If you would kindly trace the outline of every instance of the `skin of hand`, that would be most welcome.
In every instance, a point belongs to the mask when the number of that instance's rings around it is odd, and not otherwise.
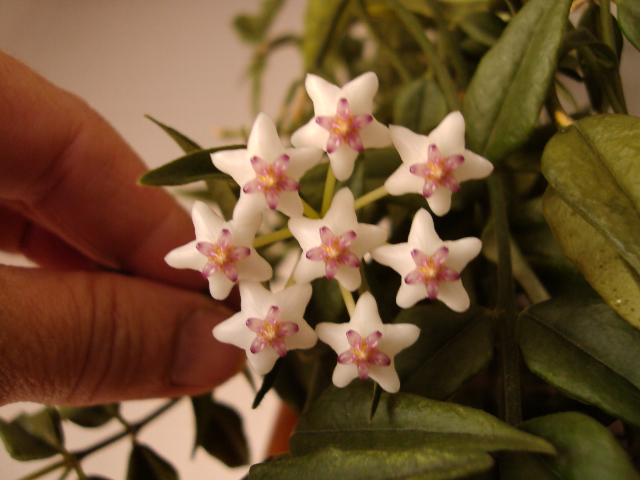
[[[43,268],[23,268],[0,265],[0,404],[25,400],[66,405],[84,405],[150,397],[192,395],[208,391],[241,369],[243,353],[231,345],[218,343],[211,334],[212,327],[232,314],[232,310],[202,294],[205,283],[197,273],[170,269],[162,260],[168,251],[193,239],[193,226],[189,217],[164,190],[136,185],[137,178],[146,170],[143,164],[116,132],[82,100],[57,88],[13,58],[0,51],[0,250],[23,253]]]

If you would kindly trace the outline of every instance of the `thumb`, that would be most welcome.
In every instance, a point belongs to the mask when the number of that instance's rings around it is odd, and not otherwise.
[[[128,399],[203,393],[221,383],[239,370],[243,356],[241,351],[229,345],[218,343],[211,334],[212,327],[232,314],[227,308],[196,293],[142,279],[110,273],[66,272],[0,266],[0,404],[23,400],[60,404],[85,404],[104,403]]]

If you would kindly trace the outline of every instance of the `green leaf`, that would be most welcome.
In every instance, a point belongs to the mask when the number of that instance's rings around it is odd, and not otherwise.
[[[273,386],[277,378],[278,374],[283,362],[283,358],[278,358],[271,371],[266,374],[263,379],[263,382],[253,401],[252,408],[254,409],[258,407],[264,397]]]
[[[550,186],[544,196],[544,213],[557,243],[565,254],[580,270],[589,283],[616,312],[636,328],[640,330],[640,276],[619,254],[617,250],[592,226],[562,200]]]
[[[249,43],[257,43],[264,40],[269,28],[284,4],[284,0],[261,0],[260,9],[258,13],[254,15],[245,14],[241,14],[235,17],[233,24],[241,39]]]
[[[450,397],[462,386],[488,364],[493,356],[494,342],[494,317],[479,307],[473,307],[463,313],[455,313],[441,304],[414,307],[403,311],[395,318],[394,323],[412,323],[421,327],[421,334],[417,342],[396,357],[396,367],[402,380],[401,387],[402,392],[413,393],[437,400],[444,400]]]
[[[511,152],[524,143],[534,129],[557,65],[557,59],[566,23],[571,0],[530,0],[513,18],[496,44],[482,59],[468,89],[463,109],[467,127],[468,148],[486,157],[493,162],[500,162]]]
[[[233,211],[237,203],[239,193],[239,189],[234,189],[230,182],[223,180],[206,180],[209,196],[209,200],[215,201],[222,213],[225,220],[231,220],[233,215]]]
[[[178,475],[174,467],[150,448],[144,445],[139,444],[135,444],[130,454],[127,472],[126,480],[178,480]]]
[[[76,424],[88,428],[99,427],[111,420],[116,414],[118,412],[119,404],[111,404],[107,405],[100,405],[84,407],[72,407],[66,406],[57,408],[62,419],[67,419]]]
[[[438,480],[458,479],[474,473],[489,470],[493,462],[490,456],[483,452],[466,450],[452,451],[444,451],[428,447],[414,447],[404,450],[372,450],[346,451],[335,448],[329,448],[298,457],[289,457],[252,466],[249,475],[249,480],[296,480],[308,478],[326,479],[375,480],[397,479]],[[312,478],[308,475],[313,471]]]
[[[640,478],[631,463],[627,454],[608,430],[590,417],[574,412],[565,412],[537,418],[520,424],[518,428],[547,440],[555,446],[558,453],[556,457],[545,457],[524,453],[506,454],[500,465],[501,478],[506,480],[636,480]]]
[[[550,141],[544,151],[542,159],[542,172],[562,200],[594,227],[616,248],[619,253],[636,271],[640,273],[640,184],[637,180],[640,176],[640,119],[623,115],[604,114],[585,118],[576,122],[563,132],[556,134]]]
[[[321,65],[322,59],[326,53],[334,37],[334,31],[340,22],[341,17],[347,6],[347,0],[308,0],[305,16],[305,25],[302,45],[303,63],[306,71],[316,71]]]
[[[139,183],[143,185],[154,186],[171,186],[182,185],[202,180],[228,180],[232,178],[217,169],[213,164],[210,157],[212,153],[225,150],[241,149],[246,147],[242,145],[227,146],[196,151],[177,159],[156,169],[149,171],[140,177]]]
[[[460,21],[459,26],[469,37],[479,43],[489,47],[493,47],[505,29],[505,22],[492,12],[477,12],[467,15]]]
[[[393,115],[393,123],[408,128],[416,133],[427,134],[438,125],[448,112],[446,101],[442,92],[437,82],[432,78],[426,78],[422,77],[408,83],[402,87],[398,94],[394,104]]]
[[[183,134],[179,132],[173,128],[166,125],[149,115],[144,116],[153,122],[161,128],[175,141],[186,154],[192,153],[202,149],[199,145],[189,138]]]
[[[235,409],[223,404],[214,401],[209,393],[191,398],[196,422],[196,438],[194,448],[203,447],[208,453],[222,461],[226,466],[233,467],[245,465],[249,462],[249,454],[247,441],[244,434],[242,420]]]
[[[601,300],[596,297],[560,297],[538,304],[526,310],[520,317],[518,337],[526,365],[536,374],[562,392],[585,403],[597,406],[605,412],[634,425],[640,424],[640,332],[623,320]]]
[[[625,36],[634,47],[638,50],[640,50],[640,6],[636,7],[637,11],[630,8],[624,8],[621,4],[618,7],[618,23],[620,28]]]
[[[49,407],[32,414],[23,413],[10,422],[0,419],[0,435],[10,456],[17,460],[24,461],[48,458],[61,452],[64,444],[64,439],[61,427],[59,413],[54,409]]]
[[[450,403],[436,401],[409,394],[401,393],[393,395],[382,393],[375,417],[370,421],[371,393],[371,382],[355,381],[347,387],[340,389],[332,387],[319,397],[301,417],[290,441],[290,449],[294,456],[307,454],[331,447],[346,450],[377,450],[400,451],[413,448],[417,445],[425,445],[441,451],[465,451],[492,452],[506,450],[520,450],[552,454],[554,450],[547,442],[536,437],[519,431],[482,411]]]

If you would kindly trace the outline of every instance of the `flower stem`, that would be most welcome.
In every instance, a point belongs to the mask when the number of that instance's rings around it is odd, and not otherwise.
[[[520,354],[516,337],[516,323],[517,319],[509,237],[509,230],[506,203],[502,181],[500,173],[496,172],[487,179],[489,191],[491,209],[495,228],[498,251],[498,287],[497,310],[499,338],[499,359],[502,372],[501,390],[499,394],[499,403],[501,416],[509,425],[515,425],[521,422],[522,418],[520,373]]]
[[[616,49],[613,31],[613,27],[611,19],[610,4],[610,0],[600,0],[600,18],[601,34],[603,42],[610,47],[616,53]]]
[[[324,190],[321,211],[321,215],[323,218],[330,207],[336,183],[336,178],[330,165],[327,172]]]
[[[264,246],[269,245],[278,241],[284,240],[292,237],[291,231],[287,228],[283,228],[283,229],[272,232],[255,238],[253,244],[254,248],[259,248]]]
[[[355,201],[354,205],[356,210],[360,209],[371,203],[372,203],[390,194],[388,192],[383,185],[371,191],[360,197]]]
[[[320,219],[321,217],[319,213],[314,209],[306,202],[302,199],[303,207],[303,211],[305,215],[309,218],[314,219]]]
[[[425,55],[428,63],[433,69],[436,77],[444,95],[449,111],[460,110],[460,105],[457,95],[457,88],[448,70],[446,65],[438,55],[435,47],[425,34],[421,25],[417,18],[397,0],[386,0],[394,10],[398,18],[406,27],[409,32],[414,38]]]
[[[355,307],[355,302],[352,293],[348,290],[341,285],[343,284],[338,283],[340,288],[341,293],[343,297],[345,304],[345,305],[350,316],[350,318],[353,314]]]

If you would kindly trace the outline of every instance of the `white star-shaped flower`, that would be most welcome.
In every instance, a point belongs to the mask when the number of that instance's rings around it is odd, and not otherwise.
[[[459,191],[461,182],[471,179],[486,178],[493,171],[493,164],[484,158],[470,151],[465,149],[465,123],[461,112],[452,112],[427,136],[417,134],[404,127],[391,125],[390,130],[393,143],[399,153],[403,163],[386,181],[384,186],[391,195],[401,195],[407,193],[419,193],[425,197],[433,213],[439,216],[446,214],[450,209],[452,192]]]
[[[290,349],[307,349],[313,347],[318,340],[314,331],[303,318],[304,313],[312,294],[312,287],[308,284],[296,284],[274,294],[258,283],[248,282],[240,284],[241,311],[216,326],[213,330],[214,337],[221,342],[232,344],[245,350],[251,367],[257,374],[264,375],[270,371],[279,357],[284,357]]]
[[[414,324],[382,324],[375,299],[369,292],[364,292],[357,302],[351,320],[347,323],[319,323],[315,329],[319,339],[329,345],[338,355],[338,362],[333,373],[333,383],[338,387],[344,387],[357,377],[363,380],[370,377],[389,393],[396,393],[400,387],[400,381],[394,365],[394,357],[402,350],[413,344],[419,337],[420,329]]]
[[[356,158],[365,148],[380,148],[392,144],[388,128],[372,117],[373,99],[378,89],[378,77],[372,72],[368,72],[354,79],[340,88],[313,74],[308,74],[305,83],[306,89],[313,103],[315,115],[307,124],[296,131],[290,139],[294,146],[311,146],[323,149],[328,153],[330,164],[336,178],[341,181],[349,178],[353,171]]]
[[[381,246],[371,252],[375,260],[396,270],[402,277],[402,283],[396,297],[398,307],[409,308],[424,298],[437,299],[458,313],[467,310],[470,304],[470,299],[460,280],[460,273],[470,261],[478,255],[481,250],[481,241],[477,238],[469,237],[453,241],[442,241],[435,231],[432,216],[425,210],[420,208],[413,220],[407,243]]]
[[[272,269],[269,263],[258,255],[252,244],[257,230],[261,222],[261,215],[255,215],[250,218],[226,222],[202,201],[193,204],[192,215],[196,239],[189,243],[173,250],[166,255],[165,260],[173,268],[198,270],[209,282],[210,293],[214,299],[221,300],[228,296],[234,284],[240,281],[268,281],[272,276]]]
[[[227,150],[216,152],[211,155],[214,166],[234,179],[241,188],[240,197],[234,211],[234,218],[245,218],[267,209],[278,210],[290,217],[300,216],[303,212],[303,205],[298,193],[300,186],[298,182],[305,172],[317,164],[323,155],[322,151],[316,148],[285,148],[279,137],[274,123],[266,114],[260,113],[256,119],[249,137],[247,149]]]
[[[358,223],[354,205],[354,196],[348,188],[344,188],[337,192],[328,211],[323,219],[315,220],[304,218],[289,219],[289,229],[304,251],[293,273],[294,280],[298,283],[307,283],[314,279],[325,276],[330,279],[335,278],[345,288],[351,292],[360,286],[361,280],[359,269],[361,256],[385,242],[388,232],[380,226]]]

